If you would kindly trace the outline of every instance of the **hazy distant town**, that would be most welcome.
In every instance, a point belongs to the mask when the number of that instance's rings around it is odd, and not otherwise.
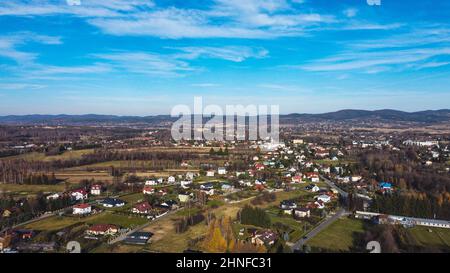
[[[170,135],[171,118],[151,117],[138,121],[100,116],[39,117],[1,117],[0,136],[0,224],[1,228],[0,249],[4,252],[71,252],[67,245],[76,241],[82,252],[228,252],[236,253],[297,252],[367,252],[366,246],[369,241],[379,241],[384,252],[449,252],[450,224],[450,145],[449,111],[440,111],[443,121],[425,122],[402,118],[355,118],[351,109],[329,115],[301,117],[295,115],[281,116],[280,143],[275,143],[269,139],[250,141],[212,141],[192,140],[175,142]]]

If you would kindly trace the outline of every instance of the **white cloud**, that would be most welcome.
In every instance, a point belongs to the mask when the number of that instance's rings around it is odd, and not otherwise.
[[[0,85],[0,90],[20,90],[27,89],[32,90],[41,89],[47,87],[44,85],[37,84],[19,83],[3,83],[1,84]]]
[[[221,86],[220,84],[212,83],[194,83],[196,84],[191,84],[191,86],[196,87],[208,88],[213,87],[217,87]]]
[[[351,18],[356,16],[358,12],[358,9],[354,8],[347,8],[349,9],[345,9],[343,12],[343,14],[347,17]]]
[[[130,73],[151,75],[168,76],[180,76],[181,72],[192,71],[196,70],[186,62],[167,56],[156,54],[141,52],[116,52],[118,53],[95,54],[94,57],[107,61],[113,66],[115,70],[122,71],[126,71]]]
[[[450,47],[443,47],[441,48],[426,48],[422,49],[418,48],[399,50],[386,50],[374,52],[363,51],[342,53],[335,56],[314,61],[308,64],[297,66],[297,67],[307,71],[323,72],[326,71],[344,71],[355,70],[368,73],[377,73],[389,70],[389,68],[398,68],[402,70],[418,62],[422,62],[434,57],[445,55],[450,55]]]
[[[106,1],[102,0],[82,1],[81,5],[72,6],[65,4],[65,1],[57,2],[48,0],[44,1],[32,1],[0,2],[0,16],[42,16],[67,15],[86,18],[87,22],[99,28],[106,33],[114,35],[140,35],[174,39],[185,38],[260,38],[265,39],[269,38],[304,35],[307,28],[314,25],[336,22],[333,16],[320,14],[312,12],[302,13],[291,4],[299,1],[276,0],[215,0],[205,9],[194,9],[170,7],[166,8],[157,7],[152,1],[140,0],[114,0]]]
[[[186,53],[176,55],[177,58],[186,59],[209,58],[214,58],[226,60],[234,62],[242,62],[249,58],[265,58],[268,54],[268,50],[261,48],[255,48],[243,46],[227,46],[223,47],[187,47],[175,48],[182,51]]]
[[[22,64],[29,64],[33,62],[39,54],[29,52],[25,52],[16,48],[30,42],[34,42],[42,44],[53,45],[62,44],[60,37],[41,35],[29,32],[20,32],[15,34],[6,36],[0,36],[0,57],[11,59],[17,63]]]

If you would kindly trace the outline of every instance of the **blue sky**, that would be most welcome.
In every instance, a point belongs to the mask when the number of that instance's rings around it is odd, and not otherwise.
[[[193,96],[202,96],[205,104],[278,104],[282,113],[319,113],[345,109],[396,109],[410,111],[449,108],[450,94],[450,1],[381,0],[381,6],[370,6],[363,0],[258,0],[71,0],[9,0],[0,2],[0,115],[17,114],[85,114],[89,113],[131,115],[168,114],[175,104],[193,104]]]

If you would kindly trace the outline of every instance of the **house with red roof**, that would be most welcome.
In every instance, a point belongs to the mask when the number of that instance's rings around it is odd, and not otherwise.
[[[102,185],[98,184],[95,184],[94,186],[93,184],[90,190],[91,195],[101,195],[102,189]]]
[[[133,206],[132,211],[133,213],[142,214],[149,214],[151,212],[152,208],[152,206],[147,202],[146,201],[138,203]]]
[[[83,200],[88,198],[88,194],[86,190],[82,189],[75,189],[77,190],[72,190],[70,193],[71,197],[78,201],[79,200]]]
[[[143,190],[143,194],[153,194],[155,191],[153,187],[148,186],[144,186]]]
[[[73,214],[76,215],[83,215],[90,214],[92,210],[92,209],[91,205],[87,204],[78,204],[73,206]]]
[[[110,224],[95,224],[87,229],[86,232],[89,235],[113,235],[117,233],[118,231],[118,230],[117,226]]]

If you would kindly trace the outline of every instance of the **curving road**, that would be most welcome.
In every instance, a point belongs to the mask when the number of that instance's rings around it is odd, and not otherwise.
[[[336,213],[325,220],[309,232],[302,238],[295,243],[292,247],[293,250],[301,250],[304,244],[310,239],[315,236],[327,227],[332,223],[337,220],[341,217],[347,215],[351,214],[344,209],[341,209]]]

